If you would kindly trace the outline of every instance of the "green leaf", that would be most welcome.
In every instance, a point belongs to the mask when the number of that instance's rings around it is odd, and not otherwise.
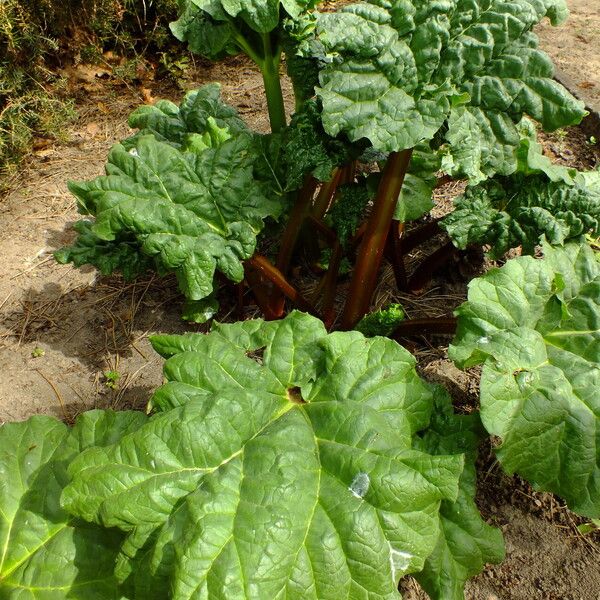
[[[0,568],[0,597],[7,599],[57,600],[68,597],[93,600],[121,599],[122,595],[113,574],[114,564],[123,536],[116,530],[105,529],[74,519],[59,506],[60,492],[68,482],[66,468],[70,460],[88,447],[109,445],[118,441],[122,436],[139,428],[147,419],[143,414],[131,412],[92,411],[79,418],[74,428],[70,430],[62,423],[50,417],[36,416],[25,422],[4,424],[0,428]]]
[[[340,186],[337,191],[335,203],[328,213],[331,225],[337,234],[339,242],[343,247],[347,247],[348,244],[358,228],[364,215],[365,210],[369,201],[374,194],[371,191],[368,179],[362,179],[355,183]]]
[[[105,276],[110,275],[114,272],[120,272],[127,281],[132,280],[148,271],[154,265],[151,258],[141,253],[140,245],[134,236],[125,234],[112,241],[102,240],[93,232],[93,221],[83,220],[74,224],[73,228],[79,235],[74,245],[62,248],[54,253],[54,258],[61,264],[73,263],[77,268],[89,264],[93,265]]]
[[[561,245],[570,239],[577,238],[583,234],[600,235],[600,171],[593,171],[587,174],[556,168],[537,159],[524,167],[529,173],[544,172],[537,175],[525,176],[519,173],[510,177],[493,179],[476,186],[469,186],[464,194],[454,200],[455,210],[443,219],[441,223],[457,247],[463,249],[472,244],[490,244],[492,257],[500,257],[509,249],[521,246],[524,253],[533,254],[536,247],[544,237],[551,245]]]
[[[450,108],[447,86],[431,86],[425,89],[424,84],[432,67],[417,49],[411,48],[410,39],[402,39],[395,27],[394,14],[379,6],[366,3],[342,7],[337,13],[324,13],[318,16],[316,34],[326,53],[332,57],[330,64],[323,67],[320,74],[320,86],[316,91],[323,104],[323,122],[326,132],[334,136],[343,131],[352,142],[366,137],[377,151],[388,152],[411,148],[424,140],[431,139],[443,123]],[[433,5],[429,5],[431,12],[425,19],[437,19]]]
[[[266,198],[259,183],[254,179],[253,166],[255,160],[253,136],[240,132],[236,137],[222,141],[214,148],[202,148],[196,142],[193,152],[183,152],[149,135],[138,138],[134,146],[128,150],[118,143],[111,151],[106,169],[107,174],[87,183],[71,184],[70,189],[77,197],[83,211],[96,217],[95,224],[89,228],[90,233],[104,243],[114,241],[121,249],[123,239],[134,240],[143,254],[153,259],[160,272],[172,271],[176,273],[181,291],[189,300],[201,300],[213,293],[213,277],[217,269],[230,279],[237,282],[243,278],[243,260],[253,255],[257,235],[262,228],[264,218],[279,215],[282,205],[280,201]],[[78,249],[88,243],[86,238],[67,251],[65,257],[77,258],[83,251]]]
[[[515,2],[458,0],[458,9],[453,13],[449,44],[443,50],[440,68],[436,74],[438,81],[450,77],[461,94],[467,93],[470,99],[467,106],[454,108],[450,116],[444,167],[454,177],[467,176],[474,184],[495,174],[508,175],[516,170],[515,152],[519,143],[519,136],[514,124],[525,114],[539,121],[545,130],[553,130],[567,125],[579,123],[585,114],[584,106],[553,80],[553,67],[549,57],[537,49],[538,39],[531,31],[532,27],[547,15],[554,25],[565,19],[567,12],[564,0],[519,0]]]
[[[181,18],[170,26],[177,39],[189,42],[190,50],[212,59],[235,53],[229,46],[235,44],[239,47],[248,44],[251,36],[239,43],[239,30],[248,27],[256,32],[265,33],[273,31],[280,23],[282,8],[292,17],[298,17],[300,13],[315,6],[314,0],[264,0],[181,0],[180,5]]]
[[[484,111],[477,107],[469,106],[459,106],[451,111],[448,121],[448,131],[445,136],[447,143],[443,148],[442,170],[455,178],[466,177],[475,184],[495,174],[508,175],[516,170],[516,160],[515,153],[520,141],[518,130],[510,117],[498,111]]]
[[[202,324],[210,320],[219,311],[219,301],[212,295],[204,299],[197,301],[193,301],[187,302],[184,308],[182,316],[184,320]]]
[[[594,532],[600,528],[600,519],[593,519],[588,523],[584,523],[577,526],[578,532],[584,535]]]
[[[404,182],[399,196],[394,215],[394,219],[404,223],[418,219],[429,212],[434,205],[433,194],[437,181],[436,173],[440,170],[441,164],[439,154],[432,152],[426,145],[416,148],[413,152],[408,171],[405,176]]]
[[[312,39],[304,39],[300,52],[321,62],[320,83],[317,93],[323,104],[323,122],[326,132],[334,136],[344,132],[353,142],[365,137],[377,151],[388,152],[411,148],[440,134],[446,138],[444,167],[450,174],[480,181],[495,173],[510,174],[516,169],[515,152],[520,140],[515,126],[525,113],[538,120],[549,130],[579,122],[585,113],[583,105],[553,80],[552,64],[547,56],[537,49],[537,39],[530,30],[546,15],[555,23],[565,16],[564,2],[524,0],[508,3],[503,0],[450,0],[419,2],[404,0],[396,5],[378,1],[344,6],[335,13],[323,13],[318,16]]]
[[[365,315],[356,326],[355,329],[367,337],[378,336],[390,336],[398,326],[405,318],[405,313],[401,305],[396,303],[392,303],[383,309]]]
[[[500,563],[504,558],[504,545],[501,531],[486,524],[482,519],[474,500],[476,491],[476,472],[475,463],[479,444],[484,433],[478,414],[455,416],[448,394],[441,388],[437,388],[435,409],[431,425],[423,436],[420,448],[434,454],[465,453],[465,466],[459,482],[459,494],[456,501],[443,500],[440,510],[440,535],[435,549],[426,561],[424,570],[414,576],[433,600],[464,600],[464,585],[467,580],[483,571],[486,563]]]
[[[224,103],[220,97],[220,84],[216,83],[207,84],[196,90],[187,93],[179,107],[175,104],[166,100],[159,100],[153,105],[144,105],[135,110],[129,117],[129,126],[141,130],[122,144],[128,148],[134,147],[140,137],[151,134],[159,141],[168,142],[179,148],[184,147],[190,134],[203,134],[213,132],[215,128],[227,130],[231,136],[248,130],[247,126],[239,116],[235,108]]]
[[[481,417],[488,432],[502,439],[497,455],[507,472],[517,472],[539,489],[553,492],[564,498],[572,510],[594,519],[600,515],[600,447],[597,436],[599,428],[600,350],[600,259],[587,245],[573,242],[557,248],[544,244],[544,260],[522,257],[511,260],[499,269],[494,269],[470,283],[468,301],[459,308],[457,335],[450,349],[450,356],[461,368],[483,363],[481,383]]]
[[[459,456],[434,456],[412,448],[414,433],[427,425],[431,408],[431,390],[417,377],[413,356],[389,339],[367,339],[357,332],[327,334],[320,320],[295,312],[284,320],[267,323],[256,321],[217,326],[210,335],[158,336],[152,340],[155,347],[170,357],[164,368],[168,382],[157,394],[154,404],[171,408],[111,447],[89,449],[70,465],[71,484],[63,492],[63,505],[83,518],[128,531],[127,553],[121,573],[135,571],[136,596],[146,598],[215,598],[224,594],[237,598],[337,599],[366,597],[399,598],[396,585],[403,574],[420,570],[437,541],[439,502],[455,499],[463,458]]]
[[[235,32],[222,9],[219,10],[219,2],[205,2],[200,9],[195,0],[180,0],[180,18],[170,24],[171,33],[179,40],[187,43],[190,51],[212,60],[216,60],[239,53],[240,49],[235,42]]]
[[[289,127],[282,136],[281,148],[286,190],[295,190],[302,186],[307,175],[311,175],[320,181],[327,181],[331,178],[334,168],[343,165],[358,155],[359,151],[348,144],[327,135],[323,129],[320,113],[316,101],[310,100],[303,103],[301,110],[294,114]]]
[[[567,184],[573,184],[577,173],[575,169],[553,163],[550,158],[543,154],[543,146],[537,140],[537,134],[534,123],[525,117],[519,125],[521,140],[517,152],[517,172],[525,175],[544,174],[551,182],[563,182]]]
[[[304,56],[303,47],[306,43],[310,44],[314,31],[316,20],[315,12],[308,12],[295,19],[286,19],[283,24],[282,45],[285,56],[286,71],[292,82],[296,102],[296,106],[314,97],[318,81],[320,61],[312,56]]]
[[[552,79],[554,70],[550,57],[531,45],[537,45],[537,38],[531,35],[524,37],[513,45],[505,47],[499,55],[494,56],[474,78],[463,83],[461,90],[469,94],[472,106],[477,106],[487,111],[499,111],[511,115],[517,122],[524,113],[540,122],[546,130],[553,130],[563,126],[578,124],[585,114],[583,103],[574,99],[564,87]]]

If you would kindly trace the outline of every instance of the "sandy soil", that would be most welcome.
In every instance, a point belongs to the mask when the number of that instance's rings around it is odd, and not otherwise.
[[[161,360],[154,354],[147,339],[149,333],[164,332],[175,333],[197,328],[179,320],[181,300],[174,281],[149,278],[126,285],[118,277],[102,278],[93,271],[55,264],[51,252],[73,239],[69,225],[78,218],[74,203],[65,186],[68,179],[88,179],[101,173],[109,146],[129,133],[125,117],[140,101],[139,91],[106,83],[80,81],[79,85],[79,119],[71,129],[69,144],[40,149],[23,169],[10,194],[0,202],[0,344],[0,422],[23,419],[35,413],[52,414],[70,421],[81,411],[92,407],[144,407],[151,393],[162,380]],[[600,600],[600,535],[581,536],[575,527],[580,522],[551,495],[534,493],[524,482],[503,475],[491,456],[482,460],[479,503],[485,517],[502,528],[507,540],[508,559],[500,566],[491,567],[468,585],[468,600]],[[221,80],[225,99],[235,105],[255,128],[267,127],[260,78],[245,61],[233,60],[224,65],[202,67],[190,87],[212,80]],[[600,76],[600,67],[594,73],[589,61],[600,61],[600,27],[585,33],[593,15],[597,18],[596,0],[570,0],[576,25],[585,29],[583,38],[597,41],[582,47],[581,54],[588,61],[580,72],[564,51],[572,48],[569,28],[555,31],[556,39],[542,27],[543,42],[572,73],[584,83]],[[447,314],[463,300],[468,266],[453,263],[451,284],[442,289],[435,287],[420,297],[399,297],[390,291],[391,270],[385,273],[378,294],[380,302],[398,299],[417,317],[422,310],[433,315]],[[477,379],[454,368],[445,355],[447,339],[433,345],[415,346],[424,376],[445,383],[459,403],[476,403]],[[589,167],[600,163],[600,156],[577,129],[544,138],[548,155],[565,164]],[[426,597],[409,577],[404,583],[405,597],[414,600]],[[113,387],[104,374],[109,371],[119,372],[119,383]],[[157,85],[149,84],[153,95],[163,96]],[[586,8],[587,16],[576,11]],[[442,194],[440,203],[448,201]]]
[[[161,383],[161,367],[146,338],[149,332],[181,332],[187,327],[179,318],[180,298],[173,280],[145,280],[125,285],[118,277],[100,278],[92,268],[79,270],[56,264],[51,252],[72,241],[71,223],[79,218],[73,200],[66,187],[67,180],[92,178],[102,173],[108,150],[117,141],[133,133],[126,124],[127,116],[141,101],[136,91],[122,87],[78,81],[80,95],[79,118],[70,133],[70,143],[38,151],[21,174],[12,191],[0,204],[0,223],[3,233],[0,243],[0,412],[1,420],[21,419],[35,413],[49,413],[70,419],[82,409],[94,406],[141,406],[147,401],[150,391]],[[267,127],[260,79],[247,64],[233,60],[226,64],[202,69],[201,76],[190,85],[195,87],[208,80],[223,81],[223,93],[258,130]],[[103,374],[108,371],[117,371],[120,375],[119,385],[114,390]]]
[[[570,78],[575,87],[572,91],[596,111],[600,111],[600,0],[566,0],[571,12],[569,20],[564,24],[558,27],[553,27],[548,23],[541,24],[537,31],[541,40],[541,48],[551,56],[557,68]]]

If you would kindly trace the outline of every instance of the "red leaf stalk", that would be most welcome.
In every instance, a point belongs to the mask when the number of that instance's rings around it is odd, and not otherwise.
[[[371,300],[375,287],[393,215],[412,154],[412,149],[391,153],[386,164],[374,203],[373,211],[369,219],[367,226],[359,251],[342,320],[342,329],[350,329],[368,312]]]
[[[263,277],[269,281],[298,308],[315,315],[318,314],[314,306],[291,284],[288,281],[282,273],[263,256],[256,254],[244,263],[255,270]]]

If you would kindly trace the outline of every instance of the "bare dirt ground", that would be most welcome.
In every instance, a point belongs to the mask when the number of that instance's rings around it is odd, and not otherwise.
[[[180,321],[181,298],[172,279],[160,280],[151,277],[126,284],[118,277],[100,278],[95,271],[57,265],[51,252],[74,238],[69,225],[78,218],[74,201],[65,187],[69,179],[88,179],[101,173],[110,146],[130,133],[125,118],[140,101],[140,90],[73,74],[80,116],[69,132],[70,141],[62,146],[52,145],[36,152],[14,182],[12,190],[0,203],[0,351],[0,421],[20,420],[41,412],[71,421],[80,411],[94,407],[144,408],[154,388],[162,382],[161,361],[153,352],[147,338],[150,333],[174,333],[201,328]],[[502,565],[490,567],[467,586],[468,600],[600,600],[600,534],[580,535],[575,525],[581,522],[550,495],[536,493],[520,480],[503,475],[490,453],[481,460],[479,505],[486,519],[502,528],[507,542],[507,559]],[[568,71],[588,94],[600,94],[600,6],[597,0],[571,0],[572,22],[560,30],[540,29],[543,43],[564,71]],[[243,116],[255,127],[263,130],[267,126],[260,79],[254,69],[242,60],[234,59],[225,64],[200,66],[188,87],[215,80],[222,81],[224,98],[238,107]],[[436,317],[448,314],[463,301],[469,265],[452,264],[452,283],[441,289],[439,280],[423,297],[397,296],[388,283],[393,279],[391,271],[385,272],[378,293],[378,302],[400,300],[414,317],[424,312]],[[477,397],[477,375],[459,372],[446,358],[447,338],[415,346],[424,376],[446,384],[460,405],[474,405]],[[564,164],[588,168],[600,164],[600,153],[577,128],[545,137],[546,153]],[[413,600],[427,598],[409,577],[403,584],[405,598]],[[152,95],[179,98],[180,92],[161,89],[158,84],[146,83]],[[437,199],[442,206],[455,191],[447,188]],[[106,375],[110,370],[120,375],[116,385]]]
[[[108,150],[117,141],[132,134],[126,123],[128,114],[142,102],[137,90],[106,83],[85,82],[89,74],[86,70],[76,82],[80,97],[79,118],[70,132],[70,143],[43,149],[36,153],[13,186],[13,190],[0,204],[0,222],[3,233],[0,245],[0,420],[18,420],[35,413],[48,413],[70,419],[83,409],[95,406],[107,407],[143,406],[152,390],[161,382],[161,361],[154,354],[147,339],[148,332],[182,332],[186,327],[179,317],[181,303],[175,281],[152,279],[126,284],[119,277],[101,278],[95,271],[58,265],[53,259],[52,252],[74,239],[69,225],[78,219],[74,199],[67,190],[67,181],[92,178],[102,173]],[[246,63],[233,60],[226,65],[205,66],[192,86],[211,80],[222,80],[224,99],[234,103],[255,128],[263,129],[267,126],[260,79]],[[121,375],[116,387],[103,375],[110,370]]]
[[[595,110],[600,112],[600,0],[566,0],[571,12],[569,20],[564,24],[558,27],[553,27],[547,23],[540,25],[537,31],[541,40],[541,46],[552,58],[557,68],[566,74],[573,83],[573,92]]]

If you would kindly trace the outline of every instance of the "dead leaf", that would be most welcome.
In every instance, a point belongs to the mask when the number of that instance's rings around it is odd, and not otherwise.
[[[55,150],[52,148],[47,148],[45,149],[39,150],[34,152],[35,156],[42,158],[45,158],[54,154]]]
[[[100,131],[100,127],[97,123],[93,122],[88,124],[85,128],[86,133],[92,138],[97,136]]]
[[[152,96],[152,92],[151,89],[147,88],[141,87],[140,90],[143,101],[146,104],[154,104],[155,100],[156,99]]]
[[[36,151],[42,150],[47,148],[53,144],[53,140],[51,139],[46,138],[36,137],[33,142],[33,150]]]
[[[95,65],[91,65],[82,63],[76,66],[67,68],[62,72],[69,78],[89,84],[93,84],[99,79],[107,78],[111,76],[111,70]]]

